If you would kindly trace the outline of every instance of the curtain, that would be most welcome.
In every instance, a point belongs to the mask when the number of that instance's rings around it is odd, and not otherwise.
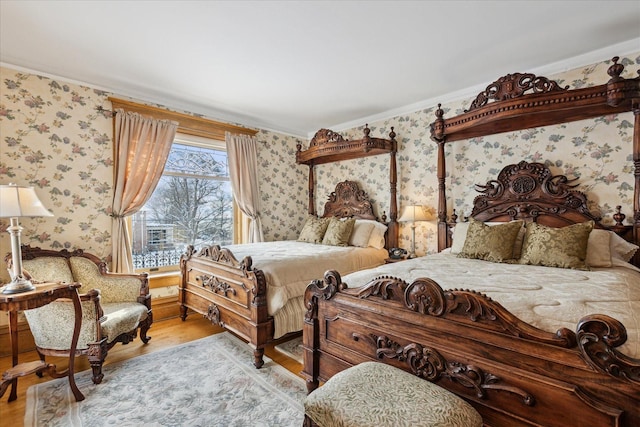
[[[112,207],[112,272],[133,273],[131,242],[126,218],[140,210],[151,196],[162,175],[178,125],[177,121],[157,120],[132,112],[116,109],[114,136],[115,143],[114,158],[114,197]]]
[[[226,142],[229,166],[230,181],[234,198],[239,208],[250,220],[248,243],[261,242],[264,240],[259,210],[259,199],[257,153],[257,140],[255,137],[246,135],[237,135],[226,132],[225,137]]]

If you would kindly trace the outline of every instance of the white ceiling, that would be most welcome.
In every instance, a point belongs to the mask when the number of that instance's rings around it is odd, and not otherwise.
[[[429,107],[459,94],[475,94],[502,75],[514,72],[537,72],[541,76],[640,50],[640,1],[203,1],[26,1],[0,0],[0,64],[81,83],[117,94],[197,113],[213,118],[305,137],[324,127],[340,130],[370,121]]]

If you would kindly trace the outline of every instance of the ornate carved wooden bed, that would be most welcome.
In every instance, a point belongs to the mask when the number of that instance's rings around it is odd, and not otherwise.
[[[539,329],[519,319],[498,302],[478,292],[454,288],[446,290],[429,278],[414,279],[410,284],[397,277],[380,276],[355,289],[336,272],[328,271],[324,278],[310,284],[305,295],[307,310],[303,332],[304,374],[310,392],[338,372],[361,362],[375,360],[394,365],[446,388],[466,399],[480,412],[486,426],[640,426],[640,359],[627,356],[620,349],[627,339],[625,325],[610,316],[595,313],[582,317],[573,330],[561,327],[554,333]],[[606,228],[587,208],[586,195],[573,189],[565,175],[553,176],[543,164],[523,162],[505,167],[497,179],[480,188],[471,216],[480,221],[508,221],[521,219],[557,227],[593,220],[599,228],[610,229],[636,245],[640,244],[640,78],[626,79],[620,77],[623,69],[615,57],[608,71],[611,78],[606,84],[582,89],[568,90],[545,78],[526,74],[510,74],[496,81],[477,97],[468,111],[446,120],[439,106],[431,129],[432,139],[438,144],[439,220],[439,251],[451,246],[445,188],[445,144],[478,136],[554,124],[629,111],[634,111],[635,123],[632,151],[635,183],[631,225],[622,225],[622,215],[615,215],[616,224]],[[640,266],[637,253],[631,263]],[[378,269],[393,269],[396,264]]]
[[[237,257],[228,248],[212,245],[197,250],[190,246],[180,260],[181,273],[180,294],[181,316],[184,321],[190,309],[207,317],[213,324],[222,326],[246,340],[254,349],[254,363],[257,368],[263,366],[264,346],[274,338],[274,317],[268,311],[268,282],[262,269],[254,266],[254,256]],[[319,130],[311,141],[309,149],[303,152],[300,144],[295,157],[298,163],[309,165],[309,215],[316,215],[314,195],[314,165],[381,154],[390,154],[390,221],[386,223],[386,214],[382,215],[381,221],[388,227],[385,238],[385,248],[397,246],[398,232],[396,198],[396,176],[395,157],[397,146],[392,128],[388,139],[369,137],[370,129],[365,126],[363,139],[357,140],[346,140],[336,133],[327,129]],[[357,218],[368,220],[378,220],[368,196],[354,181],[345,181],[338,184],[326,203],[322,217]],[[303,295],[300,299],[299,320],[301,326],[304,314]],[[315,258],[309,258],[309,262],[317,263],[322,262]],[[323,272],[330,267],[331,261],[327,260],[327,265]],[[290,315],[297,315],[292,307]],[[312,279],[308,277],[302,286]]]

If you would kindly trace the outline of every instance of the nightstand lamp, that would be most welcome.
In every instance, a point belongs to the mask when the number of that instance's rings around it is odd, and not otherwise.
[[[416,258],[415,249],[415,230],[416,226],[415,223],[421,221],[429,221],[435,219],[435,215],[432,209],[426,206],[418,205],[411,205],[405,207],[398,221],[401,222],[410,222],[411,224],[412,235],[411,248],[408,258]]]
[[[34,217],[53,216],[42,204],[37,196],[33,187],[26,187],[13,184],[8,185],[0,185],[0,218],[10,218],[10,226],[6,229],[11,236],[12,262],[12,281],[2,288],[2,294],[13,294],[25,292],[35,289],[30,280],[26,279],[23,275],[20,235],[23,229],[19,224],[18,217]]]

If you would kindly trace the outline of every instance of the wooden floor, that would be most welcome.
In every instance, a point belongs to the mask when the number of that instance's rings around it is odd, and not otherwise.
[[[184,322],[178,318],[155,322],[150,330],[148,335],[153,339],[145,345],[138,339],[126,345],[118,344],[111,349],[105,361],[105,365],[128,359],[153,352],[161,349],[174,346],[208,336],[223,331],[221,328],[214,326],[207,320],[196,314],[191,314]],[[0,425],[5,426],[22,426],[26,407],[26,391],[29,386],[52,380],[47,376],[40,378],[35,375],[29,375],[18,379],[18,399],[10,403],[6,402],[10,393],[10,387],[5,393],[0,402]],[[275,343],[269,345],[265,350],[265,354],[274,361],[296,374],[301,373],[302,365],[274,349]],[[56,364],[59,369],[66,369],[69,360],[63,358],[47,357],[47,361]],[[76,359],[76,372],[91,369],[85,357],[80,357]],[[38,356],[35,351],[19,354],[19,362],[38,360]],[[0,373],[11,367],[11,357],[0,357]]]

